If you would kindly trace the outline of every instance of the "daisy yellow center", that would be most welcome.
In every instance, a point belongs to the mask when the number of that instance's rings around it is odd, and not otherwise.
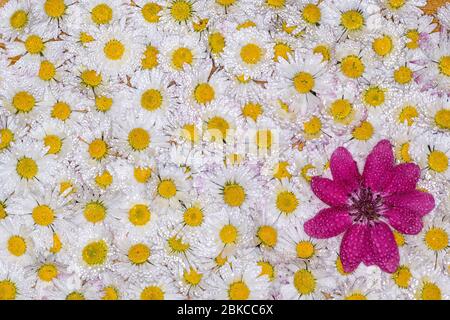
[[[131,223],[136,226],[143,226],[147,224],[150,221],[151,217],[151,213],[147,205],[141,204],[136,204],[129,210],[128,214],[128,218]]]
[[[118,60],[122,58],[125,51],[125,46],[119,40],[113,39],[106,43],[103,49],[105,55],[108,59],[113,60]]]
[[[226,224],[228,225],[223,226],[219,233],[220,238],[223,243],[226,244],[231,244],[236,242],[237,240],[238,235],[238,231],[236,227],[235,226],[231,224]]]
[[[315,253],[315,248],[314,244],[309,241],[301,241],[297,243],[296,248],[296,253],[298,258],[305,259],[309,259],[313,257]]]
[[[62,243],[59,237],[56,233],[53,233],[53,237],[52,237],[53,242],[52,246],[49,250],[51,253],[55,254],[61,251],[62,247]]]
[[[38,173],[38,166],[36,162],[32,159],[27,157],[23,157],[17,161],[16,170],[18,174],[21,178],[29,180],[34,178]]]
[[[262,106],[258,103],[249,102],[245,104],[242,109],[242,113],[245,117],[250,118],[254,121],[256,122],[259,116],[263,114]]]
[[[293,51],[291,47],[288,44],[284,43],[276,43],[274,46],[274,61],[277,62],[279,61],[279,58],[284,58],[282,59],[288,60],[288,55],[292,53]]]
[[[48,149],[47,154],[57,154],[61,151],[62,145],[62,140],[56,135],[48,135],[44,137],[44,145],[49,148]]]
[[[216,2],[217,3],[222,6],[227,7],[232,5],[238,0],[215,0]]]
[[[149,89],[144,92],[141,97],[141,106],[146,110],[150,111],[154,111],[158,109],[162,106],[163,99],[162,95],[160,91],[156,89]]]
[[[345,296],[345,300],[367,300],[367,298],[364,294],[360,293],[353,293],[351,294],[346,297]]]
[[[299,93],[304,94],[311,92],[314,87],[315,83],[315,79],[314,78],[310,73],[304,72],[300,72],[295,75],[293,79],[293,83],[295,88]]]
[[[263,244],[269,247],[273,247],[276,245],[278,236],[278,232],[277,231],[274,227],[270,226],[260,226],[257,232],[257,235],[262,244]]]
[[[345,119],[349,116],[353,109],[351,103],[346,99],[338,99],[333,102],[330,107],[330,112],[333,117],[335,121],[341,121]]]
[[[81,73],[81,79],[83,83],[87,86],[93,87],[94,88],[100,85],[102,81],[102,76],[94,70],[86,70]]]
[[[415,120],[419,115],[418,111],[417,110],[414,106],[410,105],[406,105],[408,106],[404,106],[399,115],[398,119],[400,123],[404,123],[406,122],[408,126],[410,126],[414,124]]]
[[[311,119],[303,124],[303,129],[306,134],[311,135],[317,135],[320,131],[322,127],[322,123],[320,119],[318,117],[314,116]]]
[[[362,13],[356,10],[350,10],[343,13],[342,12],[341,19],[341,25],[346,29],[350,31],[353,31],[360,30],[363,26],[365,22]]]
[[[432,228],[426,232],[424,240],[428,248],[434,251],[439,251],[443,250],[448,247],[449,242],[449,238],[448,234],[444,229],[436,227]]]
[[[45,47],[45,45],[41,37],[37,35],[30,35],[25,41],[25,49],[31,54],[38,54],[42,53]]]
[[[221,266],[225,265],[225,264],[228,260],[228,258],[227,257],[223,257],[223,256],[219,254],[214,260],[217,266],[221,267]]]
[[[244,281],[238,281],[234,282],[229,285],[228,294],[230,300],[246,300],[249,298],[250,294],[250,290]]]
[[[336,270],[337,270],[339,274],[344,276],[350,274],[345,272],[340,257],[338,257],[335,262],[335,264]]]
[[[142,128],[135,128],[130,131],[128,135],[128,141],[130,146],[133,150],[142,151],[148,148],[149,147],[151,138],[149,132]]]
[[[113,182],[113,177],[107,169],[100,174],[95,177],[95,183],[102,189],[107,189]]]
[[[385,35],[383,36],[375,39],[372,44],[372,48],[376,54],[382,57],[386,56],[393,51],[393,42],[390,36]]]
[[[350,55],[342,59],[340,68],[341,68],[342,73],[346,76],[353,79],[358,78],[362,75],[365,69],[365,66],[362,61],[359,57],[354,55]]]
[[[300,295],[308,295],[314,292],[316,288],[316,280],[313,275],[310,271],[305,269],[301,269],[301,270],[296,271],[294,275],[294,285]]]
[[[80,32],[79,36],[79,40],[82,44],[86,44],[94,41],[95,39],[89,34],[85,32]]]
[[[20,236],[16,235],[9,237],[7,244],[7,248],[10,254],[15,255],[13,256],[19,257],[25,254],[27,250],[27,244],[24,238]]]
[[[130,247],[128,251],[128,258],[132,263],[136,265],[140,265],[148,261],[149,258],[151,253],[150,249],[147,245],[140,243]]]
[[[378,87],[371,87],[364,92],[364,99],[365,103],[373,107],[375,107],[379,106],[385,102],[385,94],[384,90]]]
[[[256,144],[259,149],[267,149],[271,148],[273,138],[272,131],[267,129],[266,130],[262,129],[264,130],[258,130],[256,134]]]
[[[22,113],[27,113],[31,111],[34,107],[36,103],[36,101],[33,95],[25,91],[18,91],[14,96],[12,100],[12,104],[17,111],[17,112]]]
[[[324,61],[328,61],[331,59],[331,55],[330,50],[327,45],[318,45],[313,49],[313,53],[317,54],[321,54],[322,56],[322,60]]]
[[[100,139],[95,139],[89,144],[88,151],[91,158],[95,160],[100,160],[106,157],[108,150],[108,146],[104,140]]]
[[[194,142],[198,140],[198,137],[199,135],[194,124],[185,124],[182,128],[182,132],[181,134],[183,138],[193,143]]]
[[[275,168],[274,178],[276,178],[280,180],[284,178],[290,179],[292,176],[288,169],[289,168],[289,164],[287,161],[278,162]]]
[[[440,173],[445,172],[448,168],[448,163],[449,159],[445,153],[441,151],[436,150],[431,152],[428,156],[428,165],[430,169],[436,172]]]
[[[310,171],[311,171],[316,168],[315,167],[315,166],[311,164],[307,164],[301,168],[301,172],[300,173],[303,178],[308,182],[310,182],[312,179],[312,175]]]
[[[441,300],[442,298],[441,290],[435,283],[429,282],[425,282],[423,285],[420,296],[422,300]]]
[[[444,56],[439,59],[438,66],[440,73],[448,77],[450,77],[450,56]]]
[[[143,69],[148,70],[155,68],[159,64],[158,59],[159,50],[155,47],[149,44],[143,54],[143,57],[141,61],[141,65]]]
[[[142,7],[141,11],[142,15],[147,22],[152,23],[156,23],[158,22],[160,18],[159,13],[161,12],[162,8],[159,4],[152,2],[148,2]]]
[[[295,194],[289,191],[282,191],[277,195],[276,202],[276,207],[284,214],[288,215],[293,213],[297,208],[299,204],[299,201],[295,195]]]
[[[71,107],[65,102],[60,101],[60,102],[55,103],[53,107],[52,106],[51,115],[52,117],[61,121],[63,121],[67,120],[70,116],[72,112]]]
[[[66,300],[72,300],[76,301],[79,300],[85,300],[85,298],[83,294],[79,292],[74,291],[74,292],[69,293],[66,297]]]
[[[210,84],[206,83],[199,83],[194,90],[194,97],[196,101],[200,104],[205,104],[211,102],[215,97],[215,91],[213,87]]]
[[[302,18],[308,23],[312,24],[316,24],[320,21],[321,17],[321,13],[320,9],[317,5],[310,3],[303,8],[302,14]]]
[[[191,207],[186,209],[183,216],[185,224],[192,227],[196,227],[201,225],[203,223],[204,215],[201,209],[197,207]]]
[[[66,190],[71,189],[72,189],[68,194],[75,192],[75,190],[71,181],[62,181],[61,183],[60,181],[60,186],[59,190],[60,194],[63,194]]]
[[[56,73],[56,69],[54,65],[54,64],[47,60],[45,60],[41,62],[39,70],[38,75],[41,80],[48,81],[54,78]]]
[[[450,109],[442,109],[438,111],[437,111],[434,118],[436,125],[442,129],[450,130]]]
[[[162,289],[156,286],[146,286],[142,291],[140,296],[141,300],[164,300],[164,293]]]
[[[411,69],[405,66],[402,66],[400,67],[394,71],[394,79],[397,83],[402,84],[406,84],[412,81],[413,73]]]
[[[113,11],[111,7],[104,3],[101,3],[94,7],[91,12],[91,18],[93,22],[99,25],[106,24],[108,24],[112,19],[113,15]]]
[[[0,220],[1,220],[5,219],[8,215],[6,211],[6,205],[2,202],[0,200]]]
[[[241,59],[247,64],[253,65],[258,63],[261,61],[263,54],[263,49],[259,46],[256,44],[252,43],[248,43],[241,48],[240,55]]]
[[[275,273],[274,267],[268,262],[264,261],[260,261],[256,264],[260,267],[261,267],[261,271],[259,275],[259,276],[263,276],[266,275],[269,279],[271,281],[274,279]]]
[[[373,125],[369,122],[364,120],[361,124],[352,131],[352,136],[356,139],[362,141],[366,141],[370,139],[373,135],[374,134],[374,130]]]
[[[146,183],[150,179],[152,171],[151,168],[147,167],[135,167],[133,173],[134,177],[138,183]]]
[[[219,32],[214,32],[209,35],[208,40],[209,46],[213,54],[219,54],[222,52],[223,52],[225,45],[225,39],[223,35]]]
[[[189,1],[183,0],[176,0],[172,3],[172,7],[170,9],[170,13],[174,20],[178,22],[184,22],[191,18],[192,14],[192,5]]]
[[[176,236],[172,236],[172,237],[168,239],[168,244],[171,250],[172,250],[177,253],[183,253],[187,251],[190,247],[189,243],[187,243],[183,242],[183,239]]]
[[[85,263],[90,266],[97,266],[102,265],[106,262],[108,253],[108,247],[107,243],[103,240],[92,242],[85,246],[82,251],[82,258]]]
[[[113,99],[109,97],[102,95],[100,96],[96,96],[95,99],[95,105],[97,110],[101,112],[106,112],[110,110],[112,106],[113,102]]]
[[[205,30],[208,24],[209,20],[209,19],[205,18],[207,19],[201,19],[197,22],[193,22],[193,27],[195,32],[200,32]]]
[[[96,201],[86,204],[86,205],[83,212],[84,216],[88,222],[92,223],[96,223],[104,221],[105,217],[106,217],[107,211],[106,207],[101,203],[97,201]]]
[[[244,202],[246,198],[246,196],[245,189],[240,185],[236,183],[229,183],[224,186],[223,191],[223,197],[224,201],[228,206],[233,207],[240,207]]]
[[[17,288],[15,284],[15,283],[10,280],[3,280],[1,281],[0,282],[0,301],[11,300],[15,300],[16,298],[17,292]]]
[[[285,5],[286,0],[266,0],[266,4],[270,7],[277,9],[284,7]]]
[[[14,140],[14,134],[10,129],[6,128],[2,129],[0,129],[0,151],[9,147],[10,145]]]
[[[172,180],[168,179],[169,180],[163,180],[158,184],[157,191],[160,196],[164,198],[169,199],[175,196],[177,191],[176,185],[175,184]]]
[[[216,117],[213,117],[208,121],[207,128],[211,135],[213,140],[217,140],[226,138],[227,134],[227,130],[228,131],[230,127],[228,122],[223,118],[219,116],[214,116]]]
[[[405,143],[403,143],[400,147],[400,157],[403,162],[412,162],[412,159],[409,152],[410,146],[411,145],[407,142]]]
[[[39,268],[37,272],[39,279],[45,282],[49,282],[56,278],[58,275],[58,271],[57,267],[53,264],[44,264]]]
[[[103,288],[103,296],[100,298],[103,300],[118,300],[119,298],[119,294],[118,289],[112,286],[108,286]]]
[[[410,41],[406,43],[406,47],[410,49],[416,49],[419,47],[419,43],[420,35],[418,31],[413,29],[408,31],[407,30],[406,36]]]
[[[40,226],[48,226],[52,224],[54,222],[55,218],[55,213],[49,206],[45,205],[40,205],[36,207],[35,207],[32,212],[32,217],[35,223],[36,224]]]
[[[398,9],[404,6],[406,0],[389,0],[388,2],[390,7],[394,9]]]
[[[44,10],[47,15],[52,18],[60,18],[64,15],[66,8],[66,6],[63,0],[46,0],[45,4],[44,5]]]
[[[183,277],[186,283],[195,286],[199,284],[203,276],[202,274],[197,272],[194,268],[191,267],[190,270],[184,270]]]
[[[21,29],[27,25],[28,21],[28,13],[23,10],[17,10],[11,15],[10,20],[10,24],[12,28],[17,29]]]
[[[193,54],[191,50],[188,48],[183,47],[176,49],[172,54],[172,63],[173,67],[177,70],[182,70],[185,63],[186,64],[191,65],[193,61]]]
[[[410,269],[406,266],[399,266],[395,273],[391,276],[397,286],[405,289],[409,287],[412,276]]]
[[[250,77],[246,77],[244,74],[240,74],[242,75],[239,75],[235,77],[236,79],[239,83],[240,84],[246,84],[250,82],[251,78]]]

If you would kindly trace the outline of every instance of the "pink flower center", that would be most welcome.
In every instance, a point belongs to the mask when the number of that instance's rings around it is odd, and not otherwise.
[[[368,224],[372,222],[372,221],[376,221],[381,217],[384,210],[384,205],[382,196],[378,193],[374,193],[370,188],[362,187],[351,194],[350,193],[349,199],[350,203],[349,208],[349,212],[352,218],[355,223],[363,223]]]

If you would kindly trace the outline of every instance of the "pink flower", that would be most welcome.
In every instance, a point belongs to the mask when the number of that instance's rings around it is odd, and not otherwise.
[[[431,194],[417,190],[416,185],[420,176],[420,169],[416,164],[406,163],[395,165],[392,147],[388,140],[381,140],[367,157],[362,177],[359,172],[356,163],[347,149],[342,147],[335,150],[330,159],[330,167],[333,180],[321,177],[314,177],[311,182],[311,187],[315,195],[330,207],[321,210],[311,219],[305,223],[304,228],[307,234],[315,238],[330,238],[344,233],[340,248],[340,256],[345,272],[353,272],[362,261],[366,266],[378,265],[383,271],[393,273],[399,265],[399,252],[391,227],[401,233],[411,235],[419,233],[423,227],[422,217],[430,212],[435,206],[434,198]]]

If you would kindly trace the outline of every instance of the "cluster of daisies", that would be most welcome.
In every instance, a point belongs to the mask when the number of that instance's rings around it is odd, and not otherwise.
[[[9,0],[0,10],[0,299],[442,299],[450,299],[450,167],[450,4],[442,6],[434,17],[422,13],[423,0]],[[310,189],[312,176],[330,176],[329,156],[341,145],[347,148],[361,167],[371,149],[382,139],[390,140],[397,163],[416,162],[422,170],[418,188],[434,195],[436,208],[424,218],[423,230],[415,236],[393,231],[400,253],[400,266],[392,273],[361,265],[353,272],[345,273],[339,254],[340,237],[321,240],[307,236],[303,224],[325,206]]]

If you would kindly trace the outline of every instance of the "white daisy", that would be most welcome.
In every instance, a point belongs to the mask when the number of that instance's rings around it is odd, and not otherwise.
[[[28,276],[24,269],[12,264],[8,264],[2,261],[0,264],[0,300],[28,300],[32,298],[34,293],[33,291],[31,277]]]

